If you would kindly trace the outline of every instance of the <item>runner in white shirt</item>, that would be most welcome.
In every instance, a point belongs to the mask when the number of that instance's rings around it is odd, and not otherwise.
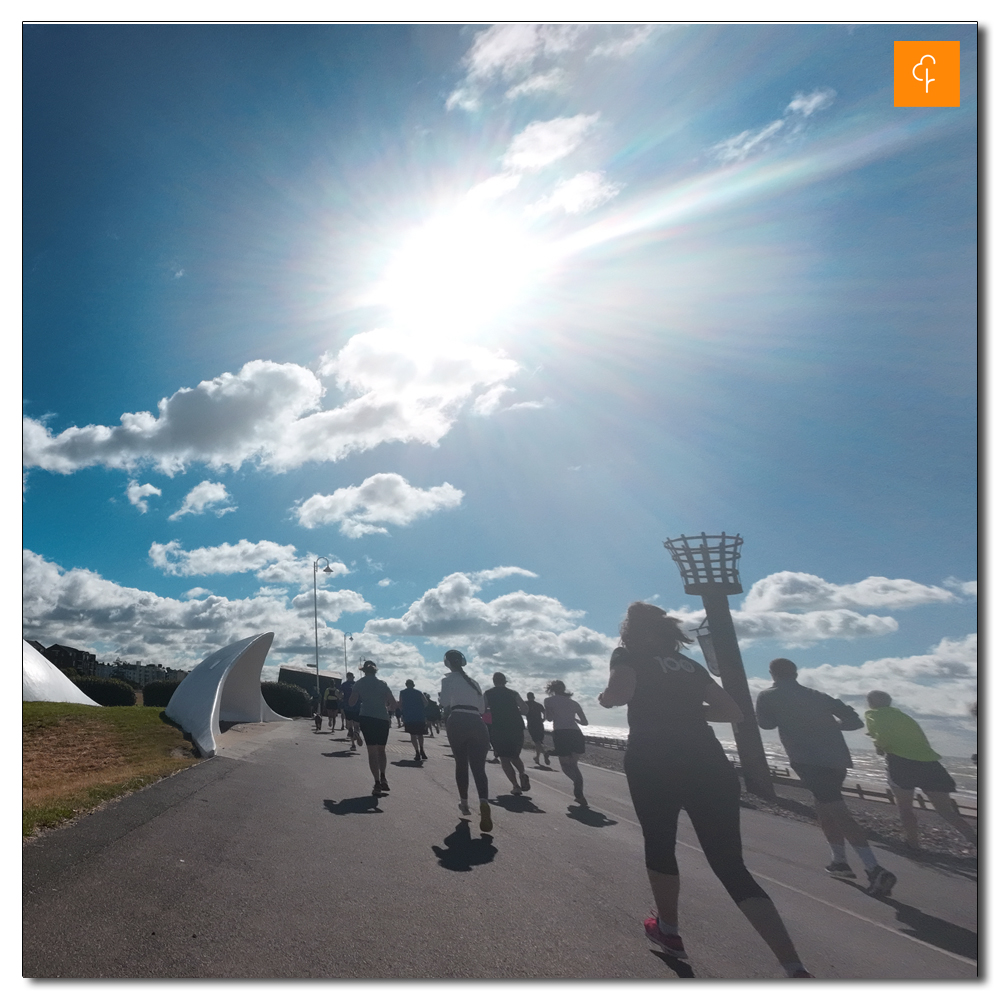
[[[552,680],[546,689],[550,696],[545,699],[544,705],[546,718],[553,723],[553,738],[554,752],[559,759],[561,769],[573,782],[575,800],[586,809],[588,804],[583,794],[583,778],[577,763],[585,751],[585,740],[577,722],[587,725],[588,721],[580,706],[567,691],[563,680]]]

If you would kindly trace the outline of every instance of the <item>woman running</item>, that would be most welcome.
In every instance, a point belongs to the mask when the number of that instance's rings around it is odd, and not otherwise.
[[[356,750],[356,744],[363,745],[363,739],[359,726],[360,717],[358,707],[351,699],[355,681],[355,675],[351,672],[347,672],[345,680],[341,686],[342,709],[346,728],[351,744],[350,750]]]
[[[444,655],[444,662],[451,672],[443,678],[438,702],[445,718],[446,733],[455,759],[456,784],[460,795],[459,810],[465,816],[471,815],[468,800],[469,772],[471,768],[480,802],[480,830],[488,833],[493,827],[488,796],[488,784],[485,765],[489,742],[486,726],[481,717],[486,707],[481,688],[477,683],[466,675],[463,669],[467,661],[461,651],[449,650]]]
[[[742,712],[729,694],[714,682],[705,668],[679,651],[693,641],[680,630],[680,622],[656,606],[637,601],[630,605],[620,629],[621,645],[612,652],[609,684],[598,700],[605,708],[628,705],[629,738],[624,767],[634,808],[643,832],[647,873],[658,912],[645,920],[646,937],[671,957],[687,958],[678,929],[679,874],[675,853],[678,814],[682,807],[688,814],[709,865],[737,905],[780,962],[789,978],[814,978],[805,969],[773,903],[744,866],[740,834],[740,787],[736,773],[708,722],[742,722]]]
[[[544,755],[546,766],[550,761],[549,755],[544,746],[545,733],[544,724],[545,715],[543,706],[535,700],[533,692],[527,692],[526,699],[527,730],[534,744],[535,750],[534,763],[540,765],[540,755]]]
[[[561,769],[573,782],[575,800],[586,809],[588,804],[583,794],[583,778],[578,766],[579,758],[585,753],[585,740],[577,722],[584,725],[589,724],[582,709],[566,690],[563,680],[552,680],[546,689],[550,696],[544,700],[545,717],[553,723],[553,751],[559,759]]]
[[[492,715],[492,744],[504,772],[512,784],[512,794],[519,796],[530,789],[530,782],[520,757],[524,739],[524,722],[521,714],[527,712],[527,706],[517,693],[506,687],[506,676],[498,671],[493,676],[494,687],[486,691],[484,696],[488,710]]]
[[[397,703],[386,683],[376,678],[377,665],[372,661],[367,659],[362,666],[363,677],[354,684],[349,704],[358,706],[360,728],[367,745],[369,766],[375,781],[372,795],[377,796],[390,790],[386,778],[386,747],[390,726],[390,713],[397,707]]]

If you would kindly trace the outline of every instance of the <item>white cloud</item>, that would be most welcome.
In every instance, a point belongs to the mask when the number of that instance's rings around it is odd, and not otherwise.
[[[565,157],[578,147],[587,133],[599,119],[599,113],[556,118],[546,121],[534,121],[515,136],[504,155],[503,166],[509,170],[530,172],[539,170]]]
[[[470,79],[482,81],[498,76],[507,80],[528,72],[536,60],[541,56],[558,54],[572,49],[582,30],[582,26],[577,25],[512,23],[493,26],[477,34],[464,60]]]
[[[743,600],[742,611],[749,612],[881,607],[903,609],[929,603],[950,603],[956,600],[954,594],[940,587],[921,584],[905,579],[889,579],[885,577],[869,577],[857,583],[842,585],[832,584],[813,574],[784,571],[768,576],[754,583]]]
[[[477,584],[484,583],[507,578],[511,576],[518,575],[533,578],[537,578],[538,574],[526,569],[514,566],[501,566],[486,570],[474,572],[467,574],[472,581]]]
[[[236,374],[226,373],[190,389],[185,387],[159,403],[159,416],[146,412],[124,413],[118,426],[71,427],[56,435],[40,420],[24,417],[23,465],[66,474],[94,465],[127,469],[148,461],[171,476],[194,462],[235,469],[252,459],[279,473],[311,461],[328,462],[393,441],[435,445],[451,429],[463,405],[472,397],[511,378],[519,366],[501,353],[452,340],[435,350],[391,330],[375,330],[353,336],[337,355],[322,357],[319,375],[298,365],[250,361]],[[333,409],[319,410],[325,390],[319,376],[333,376],[347,400]]]
[[[804,127],[800,119],[807,118],[816,112],[831,106],[837,92],[829,88],[819,88],[808,94],[797,92],[786,108],[783,117],[775,120],[758,130],[746,130],[713,146],[710,151],[723,163],[741,162],[754,152],[762,152],[770,147],[775,136],[783,130],[795,134]],[[785,126],[790,123],[790,128],[785,130]]]
[[[543,92],[557,90],[561,87],[565,79],[565,73],[561,70],[556,68],[544,73],[535,74],[508,89],[505,94],[506,98],[512,100],[522,96]]]
[[[622,189],[623,185],[606,181],[602,172],[596,171],[589,171],[580,173],[557,184],[552,194],[531,205],[526,211],[531,215],[539,215],[546,212],[561,210],[569,214],[579,214],[589,211],[615,197]]]
[[[182,549],[179,541],[175,540],[168,543],[152,543],[149,552],[150,563],[168,576],[189,576],[227,575],[252,572],[265,583],[292,583],[312,588],[314,556],[297,557],[295,545],[283,545],[265,540],[252,543],[244,538],[235,544],[225,543],[216,546],[187,550]],[[320,573],[321,580],[330,576],[347,575],[350,571],[344,563],[336,561],[330,563],[331,574]]]
[[[387,587],[393,585],[394,581],[389,578],[384,578],[378,581],[377,585],[381,587]]]
[[[606,42],[598,44],[591,52],[591,56],[600,56],[620,58],[630,55],[647,42],[662,25],[641,25],[623,37],[614,38]]]
[[[237,506],[230,506],[220,509],[215,509],[218,504],[228,502],[232,500],[224,484],[204,480],[192,489],[185,497],[180,508],[167,518],[172,521],[178,519],[186,514],[201,514],[211,509],[218,517],[235,510]]]
[[[419,518],[428,516],[436,511],[457,507],[462,502],[463,492],[448,483],[426,489],[414,487],[403,477],[394,473],[380,473],[369,477],[359,486],[342,487],[330,495],[315,494],[294,509],[300,525],[308,528],[339,522],[341,533],[354,539],[370,533],[386,534],[387,530],[381,524],[404,526]]]
[[[830,88],[823,88],[815,90],[809,94],[797,93],[786,109],[786,113],[801,114],[804,118],[831,105],[836,95],[836,91]]]
[[[963,582],[954,577],[949,577],[943,581],[945,587],[956,591],[964,596],[977,597],[977,580]]]
[[[206,597],[212,594],[212,591],[206,588],[200,587],[196,587],[190,589],[182,594],[182,597],[189,599],[194,599]]]
[[[500,404],[503,395],[513,391],[512,387],[505,385],[498,385],[477,397],[474,402],[472,408],[474,413],[481,416],[488,416],[497,410]]]
[[[151,592],[118,585],[87,569],[65,569],[26,549],[23,555],[23,634],[49,644],[57,642],[98,652],[100,658],[122,657],[189,669],[214,650],[257,632],[275,631],[275,639],[269,659],[270,671],[281,661],[312,662],[314,646],[312,599],[288,603],[281,593],[269,592],[238,601],[211,595],[183,600],[162,597]],[[372,610],[361,595],[347,590],[321,594],[320,646],[322,655],[332,656],[334,668],[342,661],[342,633],[326,625],[344,615]],[[408,654],[415,664],[424,662],[412,648]]]
[[[158,488],[148,483],[140,485],[137,481],[131,480],[128,484],[126,491],[127,498],[132,505],[138,508],[140,512],[144,514],[148,512],[148,503],[145,498],[149,496],[158,496],[162,495],[162,491]]]
[[[910,714],[927,718],[945,717],[967,719],[969,705],[977,699],[978,636],[974,633],[959,639],[944,638],[926,653],[907,657],[888,657],[866,661],[857,666],[824,664],[814,667],[799,666],[798,680],[802,683],[848,701],[860,710],[867,707],[865,697],[873,689],[885,690],[892,696],[894,705]],[[754,694],[771,683],[761,678],[751,678]]]
[[[465,195],[466,200],[476,203],[481,203],[494,201],[518,187],[523,176],[519,174],[502,173],[493,176],[471,188]]]

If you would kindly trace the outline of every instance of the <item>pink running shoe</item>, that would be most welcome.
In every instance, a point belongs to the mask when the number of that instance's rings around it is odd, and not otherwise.
[[[644,921],[645,932],[647,939],[661,948],[668,956],[680,959],[688,959],[682,940],[679,935],[674,934],[670,935],[664,934],[660,929],[657,916],[653,914]]]

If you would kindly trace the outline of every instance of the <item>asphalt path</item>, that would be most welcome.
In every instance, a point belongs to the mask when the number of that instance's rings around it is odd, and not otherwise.
[[[783,973],[708,868],[684,814],[680,824],[681,928],[691,962],[668,961],[645,941],[641,924],[652,904],[643,864],[642,841],[623,775],[591,766],[584,769],[588,810],[574,804],[569,780],[556,768],[536,768],[525,753],[532,790],[515,798],[498,765],[488,765],[495,828],[488,836],[458,815],[453,764],[444,735],[424,741],[429,760],[416,765],[409,741],[394,727],[388,747],[390,794],[374,800],[365,751],[351,753],[342,733],[315,735],[309,722],[240,727],[225,734],[219,755],[26,844],[23,851],[23,976],[34,978],[393,978],[774,979]],[[977,881],[967,873],[882,854],[880,859],[900,877],[891,899],[871,898],[857,885],[825,875],[828,853],[818,828],[744,808],[742,824],[746,862],[779,908],[807,966],[819,979],[975,979],[977,975]]]

